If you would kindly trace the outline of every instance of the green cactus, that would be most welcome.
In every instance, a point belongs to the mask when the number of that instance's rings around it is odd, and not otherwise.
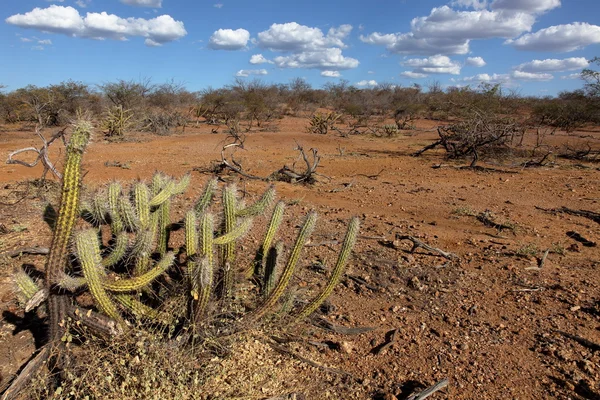
[[[251,312],[250,317],[251,320],[257,320],[272,309],[286,289],[293,275],[302,250],[306,243],[315,226],[317,218],[317,212],[311,211],[307,216],[305,221],[298,235],[286,265],[282,272],[277,284],[266,299],[258,308]]]
[[[33,278],[32,278],[21,268],[19,268],[13,277],[14,282],[16,291],[17,298],[21,304],[25,304],[41,289]]]
[[[110,298],[103,285],[102,282],[106,277],[106,272],[103,267],[99,244],[96,230],[92,229],[81,231],[75,235],[75,240],[78,258],[80,262],[83,273],[91,293],[99,309],[108,316],[121,324],[122,322],[116,306]]]
[[[50,332],[49,341],[53,344],[59,343],[66,330],[63,321],[67,315],[68,299],[65,295],[56,291],[56,286],[65,271],[69,254],[68,250],[75,222],[79,214],[79,207],[81,191],[81,163],[83,154],[89,141],[92,129],[90,122],[81,119],[75,123],[67,148],[62,181],[60,204],[54,230],[53,237],[45,267],[46,277],[45,287],[48,292],[48,311]],[[57,364],[62,363],[58,359]]]
[[[209,180],[205,186],[203,193],[197,201],[194,206],[194,210],[197,216],[199,216],[206,211],[210,204],[214,196],[216,189],[217,189],[218,179],[214,177],[214,179]]]
[[[222,199],[224,211],[223,235],[226,235],[233,231],[236,225],[236,189],[234,185],[228,185],[223,191]],[[222,255],[223,263],[223,281],[222,296],[226,298],[230,297],[233,286],[233,264],[235,260],[235,242],[228,242],[223,247]]]
[[[261,214],[271,205],[275,198],[275,194],[276,194],[274,186],[271,185],[265,192],[257,202],[252,205],[239,210],[236,213],[236,217],[241,218],[249,217],[253,217],[257,216]]]
[[[359,231],[360,221],[357,217],[353,217],[349,224],[347,232],[343,242],[341,250],[331,276],[325,287],[318,296],[314,299],[299,312],[295,320],[297,322],[307,317],[315,311],[330,295],[335,287],[339,282],[344,272],[349,257],[356,241]]]

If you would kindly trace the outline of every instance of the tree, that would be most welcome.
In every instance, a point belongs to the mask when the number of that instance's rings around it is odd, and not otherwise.
[[[587,94],[592,97],[600,97],[600,71],[597,71],[587,68],[581,72],[581,78],[586,82],[584,88]],[[595,57],[588,62],[600,66],[600,57]]]

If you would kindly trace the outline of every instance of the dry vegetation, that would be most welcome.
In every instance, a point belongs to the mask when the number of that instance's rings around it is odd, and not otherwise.
[[[238,80],[228,87],[190,93],[177,83],[118,81],[93,88],[73,81],[41,88],[31,86],[1,95],[0,108],[4,122],[2,148],[11,166],[4,166],[0,228],[1,323],[0,348],[6,350],[0,379],[5,398],[124,398],[280,399],[303,398],[409,399],[432,398],[553,398],[592,399],[600,397],[600,280],[597,247],[599,236],[600,74],[584,70],[585,88],[550,98],[525,98],[490,85],[442,90],[434,83],[429,88],[384,86],[359,90],[342,81],[315,90],[299,78],[284,86]],[[83,156],[84,183],[79,195],[83,141],[94,128],[93,145]],[[361,219],[362,229],[348,270],[344,269]],[[286,200],[274,206],[274,189]],[[279,243],[272,235],[282,223]],[[343,227],[354,214],[347,236]]]

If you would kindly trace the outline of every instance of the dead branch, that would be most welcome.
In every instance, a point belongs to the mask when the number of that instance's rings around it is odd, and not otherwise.
[[[488,210],[486,210],[476,215],[476,219],[481,222],[486,226],[494,228],[500,231],[505,230],[509,230],[514,233],[515,229],[514,227],[506,224],[499,223],[493,220],[491,212]]]
[[[438,382],[432,386],[417,394],[412,395],[407,398],[407,400],[423,400],[430,396],[436,392],[448,386],[449,382],[448,378],[444,378],[444,379]]]
[[[16,398],[21,391],[33,378],[35,374],[49,358],[50,354],[50,349],[49,345],[45,345],[33,358],[29,360],[17,376],[12,381],[6,390],[2,393],[2,400],[10,400]]]
[[[445,258],[451,260],[455,260],[459,258],[458,256],[452,253],[444,251],[438,248],[433,247],[409,235],[398,235],[397,233],[396,238],[398,240],[410,240],[413,244],[413,248],[409,251],[412,253],[420,247],[432,252],[439,254]]]
[[[306,166],[306,170],[302,172],[298,172],[295,168],[295,162],[290,169],[290,167],[284,165],[281,169],[276,172],[276,175],[283,176],[285,181],[286,180],[293,183],[298,182],[314,183],[315,181],[314,175],[317,175],[316,170],[320,162],[321,157],[318,155],[318,151],[315,147],[310,149],[312,156],[312,162],[309,158],[300,144],[297,144],[296,150],[298,150]]]
[[[540,207],[536,206],[535,208],[542,211],[550,213],[564,213],[572,215],[584,217],[589,219],[595,222],[600,224],[600,213],[595,212],[586,210],[581,210],[571,209],[563,206],[563,207],[551,209],[547,209]]]
[[[388,332],[387,332],[385,336],[385,340],[382,344],[378,345],[371,350],[371,353],[376,355],[381,353],[395,342],[396,342],[396,338],[399,331],[399,329],[394,329]]]
[[[44,179],[48,171],[51,171],[58,179],[62,179],[62,175],[55,167],[49,158],[48,152],[51,144],[57,139],[62,138],[64,144],[64,137],[67,127],[64,128],[56,133],[48,141],[41,133],[39,126],[36,126],[36,135],[42,140],[43,144],[42,148],[29,147],[17,150],[10,153],[6,162],[8,164],[17,164],[29,167],[34,167],[41,161],[44,167],[44,170],[41,178]],[[32,162],[30,163],[20,160],[12,158],[19,154],[30,151],[37,153],[37,158]]]
[[[37,255],[45,255],[49,254],[49,249],[44,247],[28,247],[24,248],[18,249],[4,253],[0,256],[6,256],[12,258],[14,258],[20,256],[24,254]]]

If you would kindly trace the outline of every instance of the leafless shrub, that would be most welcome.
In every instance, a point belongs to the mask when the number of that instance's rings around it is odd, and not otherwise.
[[[142,130],[151,132],[160,135],[169,135],[172,129],[182,126],[184,131],[187,123],[187,120],[183,114],[178,111],[167,111],[160,109],[152,109],[145,114],[141,122]]]

